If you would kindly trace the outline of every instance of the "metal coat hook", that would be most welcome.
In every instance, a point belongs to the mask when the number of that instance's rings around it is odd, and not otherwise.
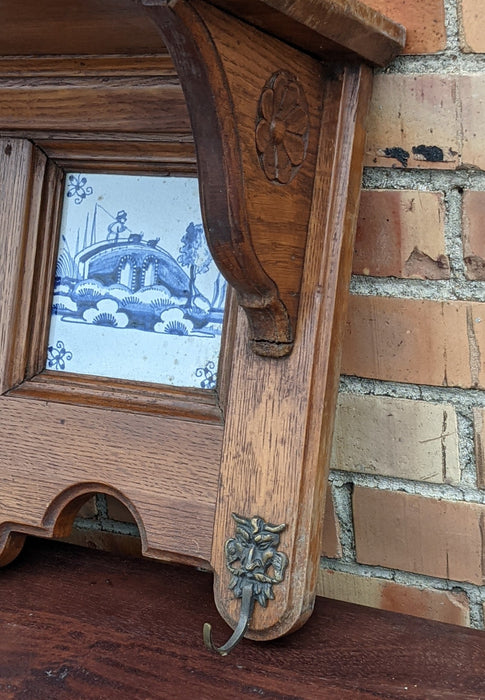
[[[257,516],[246,518],[233,513],[232,516],[236,523],[236,535],[225,542],[226,564],[232,576],[229,586],[236,598],[242,598],[239,621],[230,639],[222,647],[217,647],[213,644],[210,624],[205,623],[203,630],[204,643],[208,649],[225,656],[235,647],[244,636],[249,626],[256,601],[265,608],[268,601],[274,598],[273,585],[282,582],[288,561],[286,555],[277,551],[280,539],[280,534],[285,528],[286,524],[274,525]],[[268,573],[271,568],[273,575]]]
[[[226,656],[239,642],[244,636],[249,626],[254,606],[255,598],[253,594],[253,584],[246,584],[243,589],[240,616],[237,626],[229,640],[225,644],[220,647],[216,647],[213,643],[212,638],[212,631],[210,623],[205,623],[203,629],[203,635],[205,646],[210,650],[218,653],[222,656]]]

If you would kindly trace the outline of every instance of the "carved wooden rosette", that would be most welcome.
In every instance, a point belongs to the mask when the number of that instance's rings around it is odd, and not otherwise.
[[[321,67],[316,61],[278,41],[198,0],[179,0],[175,4],[148,0],[145,5],[159,28],[176,66],[189,110],[196,148],[204,223],[211,252],[220,270],[236,291],[239,303],[247,314],[251,347],[259,355],[281,357],[291,352],[295,336],[302,268],[311,203],[322,96]]]
[[[296,176],[306,156],[308,145],[309,126],[308,107],[304,93],[295,76],[281,69],[270,77],[263,90],[259,102],[255,139],[261,167],[267,178],[273,183],[286,185]]]

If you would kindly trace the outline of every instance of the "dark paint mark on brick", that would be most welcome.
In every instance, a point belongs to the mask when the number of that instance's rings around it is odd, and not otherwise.
[[[410,153],[399,147],[394,147],[392,148],[386,148],[384,152],[385,157],[392,158],[396,159],[403,167],[407,167],[408,161]]]
[[[414,155],[418,155],[423,157],[425,161],[432,162],[443,162],[444,158],[443,150],[436,146],[426,146],[422,144],[412,149]]]

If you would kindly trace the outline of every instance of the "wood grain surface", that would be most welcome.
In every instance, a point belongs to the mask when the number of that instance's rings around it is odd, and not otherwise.
[[[202,2],[182,0],[172,5],[163,3],[147,7],[173,57],[188,105],[195,142],[205,230],[214,260],[235,291],[249,318],[249,335],[255,351],[265,355],[280,356],[291,351],[297,314],[306,232],[310,211],[321,108],[322,81],[320,64],[301,53]],[[258,104],[263,88],[272,75],[283,68],[295,74],[307,97],[309,105],[310,139],[307,156],[297,177],[288,186],[278,186],[268,181],[260,166],[255,141],[255,133]]]
[[[91,132],[142,132],[186,135],[191,133],[189,119],[183,94],[179,82],[169,78],[140,75],[136,77],[100,76],[17,78],[0,78],[0,130],[24,131],[28,129],[43,130],[50,132],[71,131],[76,133]]]
[[[321,121],[324,80],[320,63],[284,44],[210,7],[205,2],[193,3],[208,26],[224,68],[237,130],[237,148],[240,154],[241,194],[246,212],[251,245],[261,266],[276,286],[289,318],[292,343],[295,336],[308,228],[310,217]],[[295,176],[287,183],[271,181],[262,168],[256,147],[256,125],[258,121],[258,104],[263,91],[272,77],[282,71],[292,75],[307,103],[309,131],[305,157]],[[274,337],[251,335],[253,350],[263,355],[276,356],[284,353],[273,346]],[[243,276],[247,281],[253,268],[246,264],[243,268]],[[277,105],[272,119],[279,118]],[[241,61],[241,46],[245,57]],[[258,288],[254,285],[251,297]],[[256,304],[253,297],[249,304]]]
[[[0,259],[2,267],[0,278],[0,394],[24,380],[28,351],[28,341],[31,330],[29,326],[32,300],[32,291],[35,275],[35,261],[38,244],[44,180],[46,176],[47,158],[27,140],[0,139],[0,222],[1,226],[0,245]]]
[[[0,5],[0,43],[3,55],[46,55],[65,54],[76,55],[103,54],[107,55],[166,54],[165,48],[160,42],[157,30],[135,0],[84,0],[81,4],[75,0],[24,0],[21,4],[12,0],[4,0]],[[358,0],[210,0],[215,4],[280,38],[320,57],[338,54],[357,55],[381,65],[390,60],[402,48],[404,32],[402,28]]]
[[[205,421],[222,425],[223,417],[216,392],[207,390],[182,388],[115,379],[72,374],[68,372],[43,371],[30,381],[24,382],[10,392],[8,396],[36,398],[43,401],[51,401],[76,405],[136,412],[142,414],[164,415],[189,420]],[[45,367],[45,356],[42,361]],[[45,348],[45,344],[37,347]]]
[[[0,56],[0,75],[5,78],[25,77],[50,77],[55,76],[59,78],[87,76],[137,76],[157,76],[176,79],[177,75],[173,61],[167,53],[145,55],[93,55],[86,54],[76,55],[42,55],[14,56],[4,55]]]
[[[29,317],[26,321],[26,333],[23,347],[26,354],[26,365],[18,370],[24,381],[34,377],[45,368],[46,354],[51,317],[51,303],[53,291],[58,243],[58,235],[61,212],[62,195],[64,187],[64,172],[54,161],[47,159],[42,185],[37,193],[39,213],[29,225],[37,235],[37,245],[33,246],[33,242],[26,241],[26,246],[32,245],[33,271],[30,277],[23,274],[24,280],[23,303],[29,310]],[[25,270],[25,261],[20,264]],[[26,301],[30,298],[30,304]]]
[[[69,502],[88,493],[102,492],[114,495],[131,510],[139,526],[144,552],[151,556],[176,559],[182,556],[191,562],[209,561],[222,438],[222,426],[140,413],[70,405],[3,396],[0,400],[0,442],[1,446],[0,495],[0,546],[6,533],[13,532],[43,534],[67,534],[72,524]]]
[[[2,54],[7,56],[68,54],[72,55],[93,54],[162,54],[166,53],[155,28],[133,0],[85,0],[81,3],[77,0],[25,0],[20,4],[15,0],[3,0],[0,4],[0,44]]]
[[[7,137],[28,139],[36,143],[42,151],[60,167],[71,170],[172,175],[196,175],[195,149],[184,98],[173,62],[167,54],[142,56],[71,55],[47,56],[0,56],[0,133]]]
[[[385,65],[403,49],[405,40],[405,31],[403,27],[388,19],[359,0],[208,0],[213,4],[224,9],[299,48],[304,51],[325,59],[340,58],[361,58],[380,65]]]
[[[62,133],[52,134],[39,133],[35,139],[36,143],[44,152],[51,159],[60,167],[72,172],[97,172],[127,174],[140,174],[168,176],[195,176],[197,171],[194,145],[191,135],[145,135],[145,140],[141,140],[140,134],[89,134],[82,141],[74,138],[72,133]],[[33,134],[25,134],[32,139]]]
[[[240,313],[227,408],[212,555],[216,601],[222,615],[234,627],[240,608],[228,588],[229,578],[224,559],[224,543],[234,532],[232,512],[249,517],[257,515],[274,524],[286,523],[287,529],[282,533],[280,549],[290,558],[285,580],[274,588],[275,599],[265,608],[256,606],[248,635],[252,638],[274,638],[304,623],[312,610],[321,546],[322,521],[339,373],[341,336],[346,313],[346,303],[360,190],[361,169],[365,135],[364,121],[370,96],[371,76],[368,68],[345,68],[341,74],[327,78],[313,207],[308,234],[299,318],[294,349],[289,357],[277,359],[261,358],[252,353],[244,341],[244,318]]]
[[[209,574],[146,560],[126,559],[52,542],[31,540],[15,563],[0,573],[0,696],[5,700],[161,700],[186,700],[190,698],[232,700],[255,697],[277,700],[351,700],[376,698],[398,700],[477,700],[485,696],[485,635],[481,632],[319,598],[312,619],[299,632],[274,642],[258,643],[245,640],[224,659],[207,651],[202,642],[202,624],[207,621],[214,624],[216,641],[227,636],[227,629],[217,616],[212,599],[212,578]]]

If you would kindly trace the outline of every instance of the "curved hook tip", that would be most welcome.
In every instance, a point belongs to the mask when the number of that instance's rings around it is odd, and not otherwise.
[[[216,647],[213,643],[211,625],[205,622],[203,629],[203,637],[205,646],[210,650],[224,656],[228,655],[244,636],[249,626],[253,610],[255,599],[253,596],[253,588],[252,584],[248,584],[243,587],[240,617],[237,625],[231,637],[225,644],[220,647]]]
[[[208,623],[204,623],[203,630],[203,637],[204,643],[207,649],[214,652],[218,653],[222,656],[226,656],[229,652],[227,651],[223,651],[215,646],[212,639],[212,626]]]

